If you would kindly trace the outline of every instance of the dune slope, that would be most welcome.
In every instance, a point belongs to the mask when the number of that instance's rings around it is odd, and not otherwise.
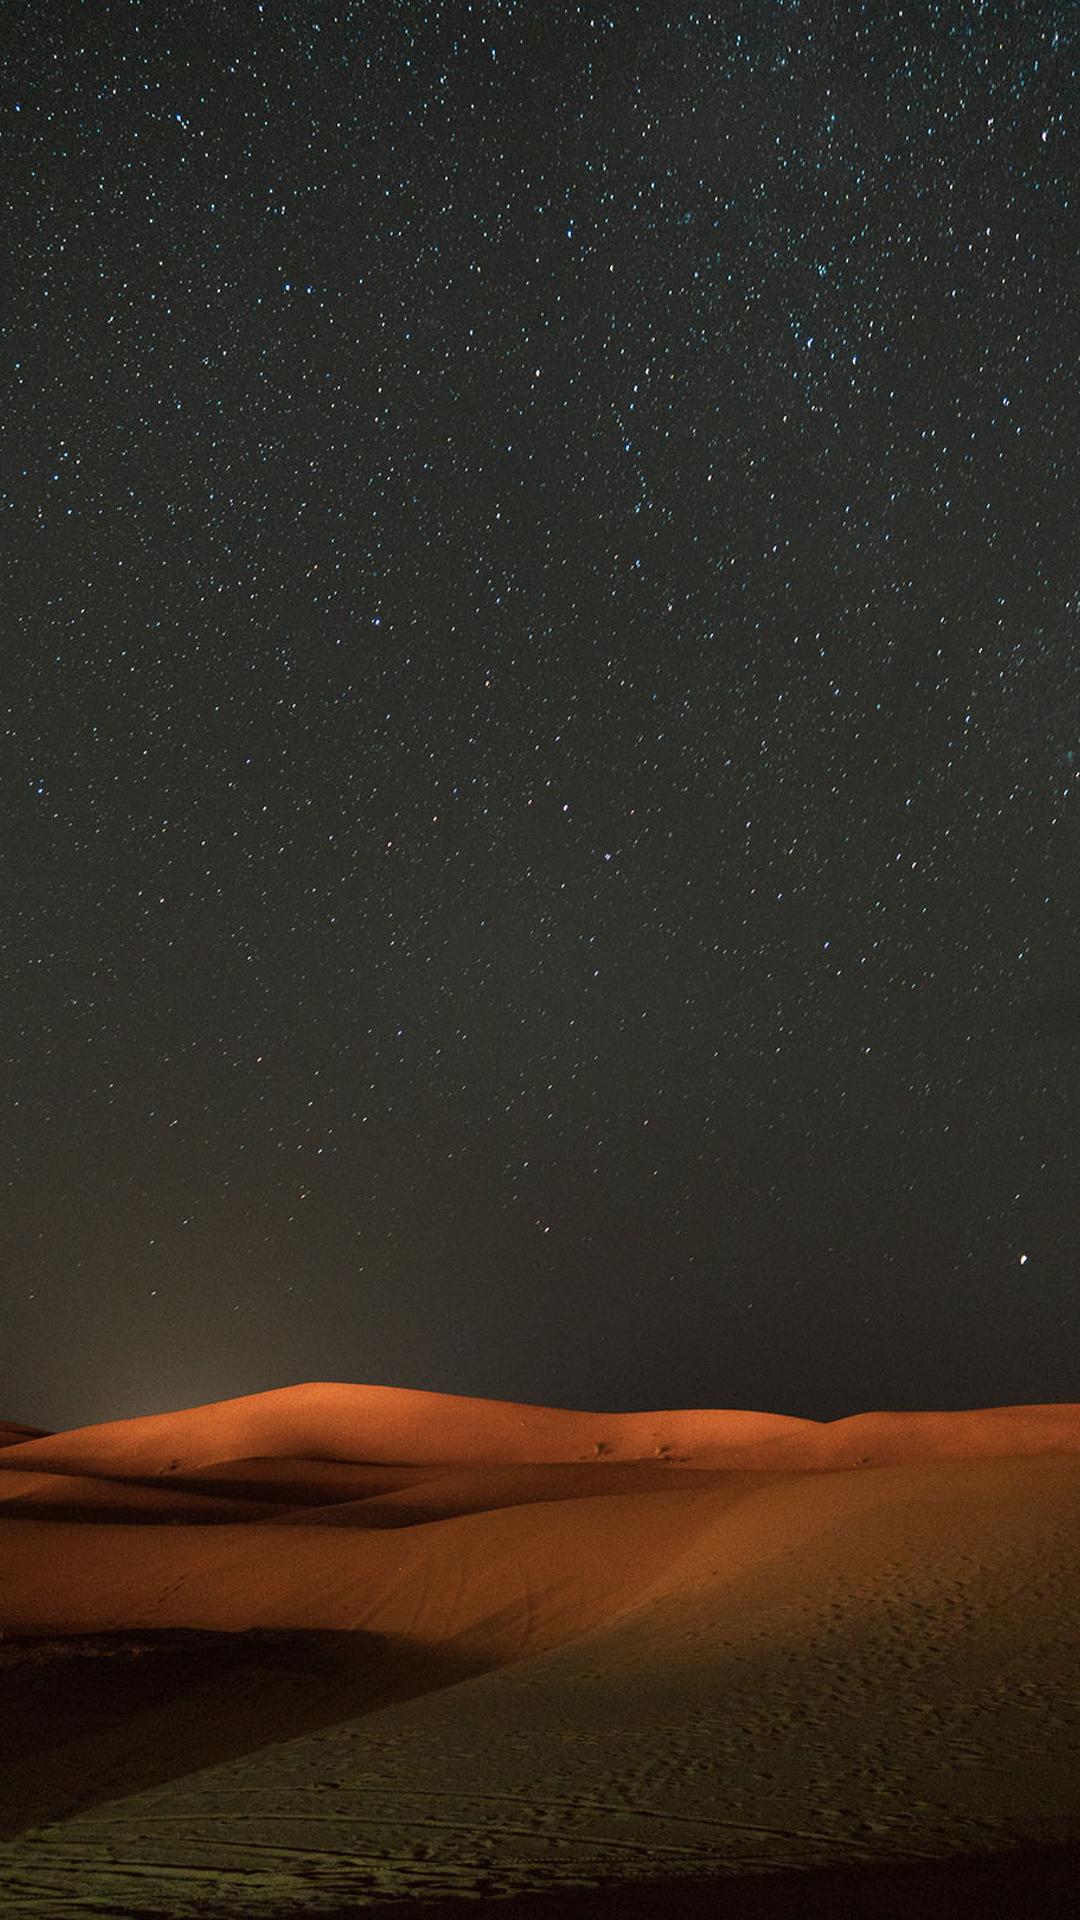
[[[885,1863],[1080,1842],[1080,1417],[1076,1406],[860,1417],[828,1427],[740,1414],[587,1415],[363,1388],[304,1389],[15,1444],[0,1464],[0,1679],[10,1732],[0,1757],[0,1908],[9,1920],[58,1920],[80,1910],[173,1920],[212,1911],[267,1920],[379,1900],[522,1895],[531,1890]]]
[[[688,1411],[604,1415],[412,1390],[343,1383],[309,1383],[196,1408],[104,1424],[29,1440],[12,1448],[12,1462],[57,1471],[104,1470],[126,1474],[169,1473],[242,1458],[289,1456],[331,1461],[442,1464],[559,1462],[602,1457],[636,1459],[689,1455],[713,1465],[713,1456],[811,1429],[815,1423],[778,1415],[737,1411]]]
[[[458,1466],[654,1461],[700,1468],[770,1466],[791,1470],[902,1463],[909,1460],[1074,1450],[1080,1443],[1080,1404],[1007,1407],[958,1411],[867,1413],[828,1423],[746,1410],[712,1409],[605,1414],[476,1399],[432,1392],[345,1383],[309,1383],[198,1407],[10,1441],[0,1452],[0,1469],[137,1476],[187,1474],[237,1460],[298,1458],[327,1463]]]

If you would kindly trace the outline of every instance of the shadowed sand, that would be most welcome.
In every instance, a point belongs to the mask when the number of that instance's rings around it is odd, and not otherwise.
[[[0,1420],[0,1448],[32,1439],[47,1437],[46,1430],[4,1420]]]
[[[749,1412],[587,1414],[375,1387],[313,1385],[60,1435],[0,1426],[0,1909],[6,1917],[333,1914],[387,1901],[514,1900],[527,1912],[610,1913],[672,1913],[808,1912],[839,1873],[833,1911],[882,1911],[915,1872],[921,1911],[993,1912],[987,1885],[1049,1888],[1080,1828],[1080,1406],[865,1415],[827,1425]]]

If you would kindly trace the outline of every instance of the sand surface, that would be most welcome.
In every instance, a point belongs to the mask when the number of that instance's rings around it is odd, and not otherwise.
[[[627,1913],[822,1912],[867,1912],[903,1911],[992,1913],[995,1886],[1020,1913],[1080,1846],[1080,1406],[1009,1408],[949,1414],[869,1414],[828,1426],[747,1412],[580,1413],[338,1384],[306,1387],[59,1435],[0,1429],[0,1910],[5,1920],[340,1914],[383,1901],[498,1903],[600,1915],[620,1892]]]

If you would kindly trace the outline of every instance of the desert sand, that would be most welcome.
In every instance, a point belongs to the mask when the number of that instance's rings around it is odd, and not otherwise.
[[[1080,1865],[1080,1405],[862,1415],[828,1424],[753,1412],[582,1413],[372,1386],[323,1383],[57,1434],[0,1422],[0,1911],[6,1920],[325,1916],[377,1911],[545,1914],[1057,1913]]]

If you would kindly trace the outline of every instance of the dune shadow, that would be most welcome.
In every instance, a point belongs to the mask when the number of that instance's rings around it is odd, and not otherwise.
[[[983,1920],[1046,1920],[1073,1910],[1080,1876],[1080,1845],[1020,1846],[1007,1852],[915,1861],[868,1861],[830,1868],[773,1871],[700,1879],[610,1883],[504,1896],[486,1895],[433,1901],[378,1903],[330,1911],[319,1908],[319,1920],[414,1920],[823,1920]],[[282,1908],[271,1920],[311,1920],[302,1909]],[[225,1920],[225,1914],[207,1913],[206,1920]]]
[[[99,1525],[140,1527],[157,1526],[196,1526],[205,1527],[257,1523],[269,1516],[261,1512],[251,1513],[250,1507],[229,1511],[177,1511],[177,1504],[155,1506],[151,1503],[131,1507],[99,1501],[72,1499],[66,1502],[29,1495],[4,1505],[2,1517],[5,1523],[25,1522],[95,1526]],[[269,1517],[273,1517],[277,1509],[270,1509]]]
[[[464,1680],[490,1667],[490,1660],[368,1632],[267,1630],[244,1632],[133,1629],[125,1632],[0,1640],[0,1719],[5,1730],[0,1772],[0,1840],[171,1780]]]

